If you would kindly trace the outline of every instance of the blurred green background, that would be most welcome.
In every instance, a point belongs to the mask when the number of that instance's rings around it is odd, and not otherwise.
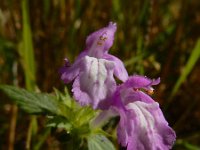
[[[48,92],[52,92],[54,87],[59,89],[63,89],[64,85],[60,79],[58,71],[63,64],[66,56],[72,63],[80,52],[84,49],[86,37],[92,32],[107,25],[109,21],[113,21],[117,23],[118,28],[115,36],[115,40],[110,52],[120,58],[124,63],[130,75],[135,74],[142,74],[152,78],[161,77],[161,83],[157,87],[153,96],[160,104],[166,118],[177,133],[177,141],[173,149],[180,150],[200,150],[200,63],[199,59],[200,53],[200,1],[196,0],[134,0],[128,0],[124,1],[116,0],[31,0],[1,0],[0,5],[0,84],[10,84],[26,88],[30,90],[38,90]],[[20,110],[0,93],[0,149],[24,149],[24,145],[29,124],[30,117]],[[59,145],[61,141],[57,139],[55,134],[48,134],[39,145],[45,149],[61,149]],[[44,128],[44,120],[41,116],[39,119],[38,131],[36,135],[36,139],[40,139],[40,134]]]

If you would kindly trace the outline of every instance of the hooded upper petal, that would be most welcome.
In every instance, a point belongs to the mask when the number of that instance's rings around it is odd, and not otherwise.
[[[114,35],[116,31],[117,28],[116,23],[110,22],[108,26],[101,29],[89,35],[86,40],[86,50],[88,51],[88,55],[94,57],[101,58],[105,52],[106,54],[108,50],[109,50],[113,43],[114,39]]]
[[[154,89],[153,89],[152,85],[156,85],[160,82],[160,78],[156,79],[150,79],[144,76],[135,75],[130,77],[124,82],[124,83],[119,86],[118,86],[117,90],[120,94],[122,98],[122,102],[125,104],[136,101],[142,101],[147,103],[151,103],[155,101],[147,94],[152,94]]]
[[[160,78],[156,79],[150,79],[144,76],[136,75],[132,75],[134,76],[130,76],[128,80],[123,84],[126,88],[133,88],[137,89],[144,88],[142,89],[152,90],[152,86],[151,88],[152,85],[156,85],[160,83]]]
[[[137,75],[135,75],[130,77],[125,81],[125,82],[118,86],[116,91],[113,97],[113,99],[116,99],[117,96],[120,95],[122,103],[125,105],[131,102],[138,101],[142,101],[146,103],[151,103],[155,101],[147,94],[151,94],[153,91],[152,85],[155,85],[159,83],[160,81],[160,79],[159,78],[155,80],[155,79],[152,80],[146,77]],[[113,100],[113,103],[115,103],[117,102]]]
[[[125,147],[127,146],[127,150],[167,150],[171,149],[171,148],[174,143],[176,136],[174,131],[169,127],[167,122],[164,117],[159,107],[158,103],[155,102],[150,104],[144,103],[145,102],[135,101],[137,102],[130,103],[126,105],[126,111],[124,112],[126,115],[122,114],[122,112],[120,112],[120,121],[117,132],[118,132],[118,139],[121,144]]]
[[[98,105],[110,97],[111,97],[114,92],[116,88],[116,84],[114,79],[113,76],[113,72],[114,66],[113,62],[102,59],[98,59],[93,57],[85,56],[80,67],[81,69],[79,75],[75,80],[74,82],[72,91],[73,91],[75,99],[82,105],[87,105],[91,104],[92,105],[94,109],[98,107]],[[105,105],[109,105],[109,102],[105,102]]]

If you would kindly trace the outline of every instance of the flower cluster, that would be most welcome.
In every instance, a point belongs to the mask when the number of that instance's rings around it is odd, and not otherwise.
[[[169,127],[167,122],[164,117],[158,103],[153,100],[149,95],[153,90],[152,86],[157,85],[160,81],[160,79],[152,80],[146,77],[137,75],[129,76],[121,60],[112,55],[108,54],[108,51],[113,44],[114,36],[117,28],[115,23],[110,22],[108,26],[101,29],[88,36],[86,40],[86,48],[78,57],[75,62],[71,65],[67,59],[65,65],[61,70],[61,78],[66,84],[74,80],[72,91],[75,99],[81,106],[90,105],[95,109],[101,109],[102,111],[92,124],[97,124],[113,116],[120,116],[120,119],[117,130],[118,141],[123,147],[127,147],[127,150],[166,150],[171,149],[176,137],[175,133],[172,128]],[[124,83],[117,85],[114,76]]]

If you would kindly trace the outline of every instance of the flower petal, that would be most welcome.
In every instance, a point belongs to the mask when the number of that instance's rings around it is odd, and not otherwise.
[[[156,79],[153,79],[153,80],[146,77],[144,76],[134,75],[130,77],[129,78],[124,84],[125,87],[128,88],[133,88],[137,89],[142,88],[149,90],[152,90],[152,86],[151,88],[152,85],[156,85],[160,83],[160,78]]]
[[[73,85],[73,91],[75,99],[82,105],[87,105],[91,104],[92,105],[95,110],[101,102],[106,100],[106,99],[112,95],[116,87],[116,84],[113,75],[114,64],[110,61],[105,60],[103,59],[99,59],[87,56],[86,55],[83,59],[81,68],[79,76],[76,79]]]
[[[104,53],[108,51],[112,45],[113,44],[114,36],[115,33],[117,28],[116,23],[114,23],[110,22],[108,26],[101,29],[89,35],[86,40],[86,50],[88,50],[88,55],[91,56],[95,57],[100,58],[103,54]]]
[[[115,67],[114,72],[115,76],[120,79],[120,80],[124,82],[128,79],[128,75],[127,70],[126,70],[122,61],[116,57],[112,55],[106,54],[102,57],[107,60],[112,61],[115,63]]]
[[[61,76],[61,80],[65,81],[64,82],[64,83],[68,83],[75,79],[79,72],[79,62],[76,62],[71,66],[70,67],[68,62],[66,62],[66,65],[60,69]]]
[[[120,115],[120,121],[117,128],[117,135],[119,144],[120,144],[124,147],[126,147],[128,143],[129,137],[129,133],[132,131],[130,130],[129,130],[128,126],[127,126],[129,122],[128,121],[128,117],[126,115],[125,111],[124,111],[120,109],[118,109],[118,111]]]
[[[61,68],[60,69],[59,71],[61,75],[61,80],[65,81],[64,82],[64,83],[68,83],[75,79],[78,76],[80,68],[80,64],[82,60],[83,57],[87,55],[88,52],[87,51],[83,51],[77,58],[73,65],[72,66],[67,58],[65,58],[65,66]]]
[[[128,118],[129,123],[126,124],[131,124],[131,130],[129,129],[129,135],[128,140],[124,143],[128,143],[127,146],[127,150],[137,150],[139,149],[144,150],[148,149],[149,150],[167,150],[171,148],[175,140],[176,136],[174,131],[169,127],[167,122],[164,117],[159,107],[159,104],[155,102],[150,104],[145,103],[143,102],[137,101],[133,103],[129,103],[126,107],[127,108],[126,115],[127,116],[121,116],[121,118],[126,117]],[[130,128],[128,125],[128,127],[124,126],[124,128],[129,128]],[[120,130],[128,130],[126,129],[120,128],[122,129]],[[118,132],[124,132],[119,130],[118,130]],[[123,139],[120,136],[119,139]],[[125,142],[120,142],[123,143]],[[127,145],[122,145],[125,146]]]

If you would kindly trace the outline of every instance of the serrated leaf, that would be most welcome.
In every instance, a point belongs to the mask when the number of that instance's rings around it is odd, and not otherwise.
[[[87,124],[95,115],[96,111],[94,110],[90,107],[82,107],[84,108],[79,108],[74,112],[75,116],[76,123],[80,125]]]
[[[112,143],[108,138],[103,135],[99,134],[94,134],[96,135],[90,135],[88,138],[88,149],[91,150],[115,150],[115,149]]]
[[[56,100],[56,97],[52,95],[39,93],[31,92],[24,89],[19,88],[14,86],[4,85],[0,85],[0,89],[12,100],[18,104],[22,109],[29,113],[36,114],[45,114],[58,115],[65,116],[65,112],[66,112],[65,108],[63,105],[63,104]]]
[[[69,96],[68,89],[66,88],[64,89],[64,93],[61,93],[58,89],[54,88],[55,96],[56,94],[57,99],[61,100],[64,104],[70,108],[71,108],[73,100],[70,95]]]

